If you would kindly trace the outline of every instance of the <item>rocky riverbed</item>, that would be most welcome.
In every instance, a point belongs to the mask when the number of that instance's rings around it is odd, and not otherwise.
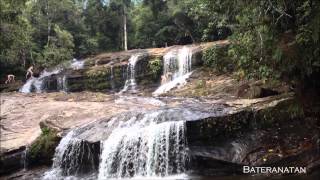
[[[284,82],[272,81],[239,80],[228,74],[220,74],[202,66],[201,57],[203,49],[216,45],[226,45],[227,41],[187,46],[177,46],[162,48],[103,54],[84,60],[80,69],[62,68],[56,74],[48,71],[24,86],[27,91],[1,93],[1,106],[0,173],[2,178],[25,179],[32,178],[59,179],[67,177],[75,177],[79,179],[94,179],[140,177],[168,177],[188,179],[195,177],[202,179],[216,177],[247,178],[241,174],[243,166],[263,166],[272,167],[285,166],[304,167],[308,170],[304,178],[313,178],[320,165],[319,130],[320,105],[317,96],[306,96],[294,92],[292,88]],[[159,87],[161,79],[169,74],[173,76],[171,81],[162,83],[160,94],[153,93]],[[284,174],[271,174],[275,176]]]
[[[242,165],[262,166],[267,165],[277,166],[292,165],[306,166],[310,172],[319,165],[319,133],[317,125],[317,120],[304,117],[303,111],[292,94],[273,96],[264,98],[252,99],[231,98],[227,99],[205,98],[182,98],[162,97],[158,98],[131,96],[110,95],[99,93],[82,92],[69,94],[61,93],[37,94],[28,95],[17,93],[1,93],[1,165],[6,168],[0,171],[6,174],[23,168],[23,159],[26,147],[35,147],[43,135],[43,129],[52,130],[58,139],[71,129],[79,128],[84,130],[77,136],[90,143],[98,142],[107,138],[106,134],[110,134],[112,129],[101,129],[110,119],[126,114],[131,117],[138,116],[129,113],[143,112],[166,111],[172,109],[176,115],[180,110],[191,112],[193,114],[199,113],[203,115],[194,117],[183,112],[178,117],[184,116],[192,118],[187,121],[186,128],[189,152],[191,159],[189,166],[190,173],[195,175],[200,174],[209,176],[216,175],[223,175],[231,173],[241,173]],[[51,157],[29,157],[29,167],[36,167],[41,164],[51,165],[33,158],[52,159],[53,154],[46,154]],[[173,115],[165,115],[172,119]],[[50,148],[55,148],[57,144]],[[42,153],[39,149],[37,153]]]

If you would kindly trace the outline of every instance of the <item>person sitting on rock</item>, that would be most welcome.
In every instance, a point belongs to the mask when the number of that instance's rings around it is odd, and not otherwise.
[[[31,76],[29,77],[33,77],[33,66],[30,66],[27,71],[26,75],[26,79],[28,79],[29,74]]]
[[[7,84],[15,82],[15,75],[11,74],[10,74],[8,75],[7,76],[7,81],[6,79],[5,84]]]
[[[170,72],[167,73],[161,76],[161,84],[164,84],[172,80],[172,73]]]
[[[161,84],[165,84],[167,82],[166,75],[167,74],[161,76]]]

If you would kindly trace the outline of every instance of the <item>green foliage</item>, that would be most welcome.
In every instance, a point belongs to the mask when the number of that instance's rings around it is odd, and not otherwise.
[[[149,68],[152,73],[154,77],[155,78],[159,77],[159,76],[162,72],[162,66],[163,68],[162,62],[160,58],[157,58],[148,62],[150,63],[148,64]]]
[[[40,63],[44,66],[48,66],[48,67],[60,64],[64,62],[65,61],[72,59],[73,55],[73,47],[74,49],[73,39],[72,35],[67,31],[63,30],[62,31],[58,25],[56,25],[54,29],[55,33],[55,36],[51,37],[48,45],[46,45],[44,50],[43,53],[43,58],[44,62],[38,62]]]
[[[108,73],[108,69],[104,68],[105,69],[92,69],[86,72],[86,74],[89,78],[94,79],[102,76],[105,77],[106,77]]]
[[[1,67],[0,76],[4,76],[3,73],[21,73],[21,67],[25,66],[32,53],[32,49],[34,45],[32,41],[31,33],[33,29],[28,20],[24,17],[23,11],[25,0],[17,1],[4,0],[0,2],[1,11],[0,12],[0,56],[0,65]]]
[[[298,14],[297,15],[297,20],[299,25],[297,29],[297,34],[295,37],[295,43],[297,44],[298,48],[297,48],[300,60],[301,61],[296,61],[297,65],[297,68],[299,72],[299,78],[319,87],[320,84],[317,78],[320,74],[320,29],[320,1],[311,2],[305,0],[297,9]],[[312,77],[311,82],[309,81]]]
[[[41,135],[36,140],[30,147],[30,148],[28,152],[28,156],[31,163],[37,162],[39,161],[43,161],[47,163],[50,162],[55,150],[55,148],[58,143],[59,139],[57,136],[55,131],[46,127],[45,127],[41,129],[42,131]]]
[[[221,47],[217,46],[213,46],[205,51],[203,55],[203,60],[206,66],[212,67],[213,68],[219,72],[226,72],[233,68],[233,63],[229,57],[228,56],[228,47],[226,46]]]
[[[175,17],[177,13],[177,11],[179,4],[172,1],[163,2],[153,1],[144,1],[143,3],[139,3],[135,6],[131,12],[130,16],[132,20],[133,34],[131,38],[131,46],[140,48],[153,47],[162,47],[166,44],[175,44],[178,37],[183,36],[187,32],[185,27],[182,26],[187,22],[183,19],[181,20]],[[175,8],[175,11],[174,11],[170,8]],[[180,29],[179,24],[181,27]]]
[[[195,41],[210,41],[229,38],[231,44],[228,48],[228,52],[214,48],[207,51],[203,57],[206,64],[220,71],[225,72],[231,63],[240,78],[277,79],[281,78],[299,81],[303,84],[320,86],[317,78],[320,74],[320,1],[312,0],[301,0],[297,1],[287,0],[280,1],[276,0],[214,0],[168,0],[164,1],[156,0],[141,0],[137,1],[125,0],[111,0],[107,1],[93,0],[82,1],[66,0],[23,0],[19,1],[1,0],[0,5],[1,9],[0,16],[1,23],[0,50],[1,76],[5,73],[25,73],[26,66],[32,64],[46,66],[52,66],[70,59],[74,56],[79,58],[106,51],[117,51],[124,48],[124,16],[126,20],[129,49],[138,48],[159,47],[176,44],[187,35]]]

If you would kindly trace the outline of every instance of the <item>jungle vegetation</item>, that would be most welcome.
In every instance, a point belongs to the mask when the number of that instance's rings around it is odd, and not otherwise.
[[[231,69],[239,78],[276,79],[283,79],[289,82],[298,82],[306,86],[319,86],[318,80],[320,68],[320,0],[314,0],[177,0],[1,0],[0,25],[0,53],[1,77],[9,73],[22,74],[29,65],[33,64],[37,66],[49,67],[74,58],[83,58],[103,52],[108,52],[139,48],[162,47],[177,44],[193,43],[225,39],[229,39],[231,43],[227,48],[212,48],[206,51],[203,56],[205,64],[220,71],[226,72]]]

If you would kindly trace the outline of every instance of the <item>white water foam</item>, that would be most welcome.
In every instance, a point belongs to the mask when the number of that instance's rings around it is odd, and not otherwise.
[[[83,129],[76,129],[68,133],[60,142],[56,149],[53,161],[54,161],[52,169],[45,174],[44,179],[48,180],[59,179],[102,179],[166,179],[189,179],[186,175],[186,164],[188,161],[186,135],[185,136],[186,121],[192,121],[200,118],[202,119],[213,115],[212,114],[201,111],[195,111],[182,108],[164,109],[153,111],[146,111],[126,113],[120,114],[103,123],[98,123],[88,127],[84,125]],[[102,141],[100,145],[100,154],[99,149],[89,148],[93,146],[80,139],[89,136],[100,137]],[[99,168],[98,165],[98,155],[100,155]]]
[[[61,166],[63,162],[63,157],[66,150],[69,144],[71,144],[74,139],[73,140],[74,132],[72,131],[70,131],[60,142],[58,146],[57,146],[55,150],[55,154],[53,160],[53,165],[51,170],[45,173],[44,177],[42,178],[45,180],[51,180],[58,179],[62,177],[62,171]]]
[[[71,65],[70,66],[72,69],[77,70],[85,68],[84,67],[84,62],[86,61],[82,60],[78,60],[74,58],[72,61]]]
[[[144,177],[150,179],[184,173],[185,171],[185,164],[187,156],[185,146],[185,123],[182,121],[173,121],[158,123],[156,123],[157,118],[159,118],[159,112],[153,112],[145,115],[141,121],[137,122],[136,116],[124,123],[120,123],[118,128],[114,129],[108,139],[102,143],[101,163],[100,163],[98,179],[121,178],[132,178]]]
[[[85,144],[83,140],[77,138],[75,132],[71,131],[61,140],[55,151],[53,161],[53,165],[51,170],[45,173],[43,179],[48,180],[63,179],[67,178],[78,179],[73,176],[76,175],[81,174],[84,169],[89,172],[93,172],[95,169],[94,155],[91,148],[86,144]]]
[[[191,69],[192,71],[192,51],[191,47],[184,46],[182,49],[170,51],[164,56],[164,72],[163,77],[167,77],[165,79],[164,85],[163,83],[153,94],[154,96],[158,96],[167,92],[176,87],[181,87],[185,85],[187,81],[186,81],[190,76],[192,74]]]
[[[127,75],[127,79],[125,83],[124,88],[119,92],[121,93],[129,91],[134,93],[137,92],[135,76],[136,76],[135,68],[136,70],[136,65],[138,61],[141,56],[141,54],[133,54],[128,61]]]
[[[162,101],[158,99],[152,97],[148,97],[132,96],[119,96],[119,98],[115,99],[115,103],[118,104],[130,104],[134,105],[136,104],[147,105],[160,106],[164,106],[167,104]]]
[[[58,65],[58,66],[51,70],[49,70],[45,69],[45,70],[41,72],[40,76],[36,78],[37,77],[30,77],[27,81],[19,90],[19,92],[26,93],[30,93],[33,91],[39,93],[43,92],[44,88],[44,82],[46,78],[52,75],[59,74],[64,68],[61,66],[63,65]],[[67,78],[65,75],[61,77],[58,77],[57,80],[58,90],[62,90],[66,92],[67,92]],[[84,60],[78,60],[74,58],[71,62],[71,64],[66,68],[71,68],[75,70],[83,69],[84,67]]]
[[[34,87],[34,91],[38,93],[39,93],[43,92],[44,86],[44,82],[45,78],[46,78],[52,75],[60,73],[62,70],[62,68],[60,67],[58,67],[54,69],[49,71],[50,70],[45,70],[41,72],[40,76],[38,78],[34,77],[29,78],[25,84],[20,88],[19,92],[26,93],[31,93]]]
[[[187,82],[187,80],[190,76],[193,73],[191,72],[189,73],[188,73],[182,76],[176,78],[169,82],[162,85],[155,91],[153,93],[154,96],[158,96],[165,93],[170,91],[171,90],[176,87],[180,88],[184,86]]]
[[[57,77],[57,88],[59,91],[68,92],[67,78],[66,75],[61,76]]]

